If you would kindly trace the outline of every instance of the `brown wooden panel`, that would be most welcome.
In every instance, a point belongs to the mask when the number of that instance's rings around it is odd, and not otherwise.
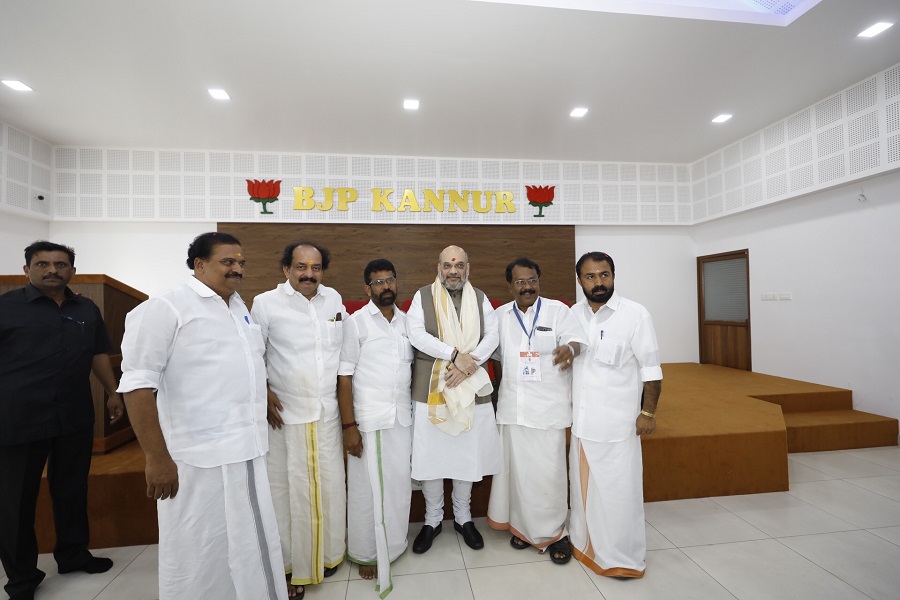
[[[248,261],[240,293],[249,306],[255,296],[274,287],[285,280],[280,265],[282,251],[287,244],[300,240],[312,241],[330,250],[332,261],[323,283],[338,290],[345,300],[365,300],[363,273],[365,265],[374,258],[386,258],[395,264],[401,284],[400,302],[410,298],[418,288],[434,281],[439,252],[451,243],[463,247],[469,254],[471,282],[493,299],[506,301],[510,298],[505,279],[505,266],[519,256],[527,256],[542,266],[542,295],[575,302],[574,264],[576,260],[574,226],[430,225],[358,224],[312,224],[222,223],[218,230],[235,235],[241,242]]]
[[[745,370],[751,370],[749,327],[743,326],[713,324],[701,324],[701,346],[703,350],[700,363],[704,363]]]

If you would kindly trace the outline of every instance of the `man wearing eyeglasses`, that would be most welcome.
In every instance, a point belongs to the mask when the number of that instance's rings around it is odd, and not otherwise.
[[[112,568],[112,560],[93,556],[87,549],[89,538],[87,490],[93,438],[94,410],[89,377],[92,370],[109,395],[108,407],[112,424],[125,414],[109,358],[110,342],[99,308],[89,299],[73,292],[67,285],[75,274],[74,251],[66,246],[41,240],[26,247],[24,271],[29,279],[25,287],[0,295],[0,491],[0,558],[8,579],[5,589],[13,599],[31,598],[45,574],[37,568],[38,551],[34,528],[35,512],[43,469],[49,458],[48,477],[56,529],[54,556],[60,573],[79,571],[99,574]]]
[[[336,572],[346,552],[346,499],[342,434],[337,395],[337,375],[346,313],[339,292],[323,284],[331,257],[327,249],[314,243],[300,241],[284,247],[281,263],[286,281],[255,298],[251,311],[254,321],[260,325],[266,348],[265,356],[268,379],[268,411],[270,451],[267,460],[269,476],[282,543],[284,569],[288,580],[290,597],[303,597],[306,585],[319,583]]]
[[[414,423],[412,466],[413,478],[422,481],[425,504],[425,523],[413,544],[414,553],[425,553],[442,529],[444,509],[444,478],[453,479],[452,499],[455,529],[471,549],[482,549],[485,542],[472,521],[470,508],[472,484],[487,475],[498,473],[501,467],[500,444],[490,395],[493,389],[483,364],[491,356],[499,341],[496,317],[487,296],[469,283],[470,266],[466,252],[458,246],[449,246],[440,254],[435,282],[416,291],[407,316],[409,339],[416,349],[413,376]]]
[[[570,309],[587,336],[587,347],[573,362],[573,420],[570,453],[571,510],[569,529],[574,556],[583,564],[600,575],[621,578],[639,578],[644,576],[646,548],[642,477],[641,435],[653,434],[662,377],[657,339],[650,314],[644,306],[620,296],[615,290],[615,265],[612,257],[602,252],[587,252],[576,263],[576,276],[586,298]]]
[[[410,388],[413,353],[406,331],[406,315],[396,305],[399,286],[394,265],[386,259],[375,259],[364,268],[365,293],[370,299],[368,304],[353,314],[344,325],[338,383],[338,397],[341,410],[344,448],[347,452],[348,536],[348,558],[359,565],[359,574],[364,579],[377,578],[376,590],[383,597],[392,590],[390,563],[406,551],[411,497],[410,463],[412,411]]]
[[[501,344],[494,356],[502,365],[497,415],[503,452],[504,469],[493,477],[488,512],[488,522],[493,529],[512,531],[510,545],[519,550],[532,546],[548,554],[553,563],[564,564],[571,559],[571,551],[565,527],[568,510],[565,445],[565,430],[572,423],[571,365],[586,340],[580,326],[562,301],[540,297],[540,265],[522,256],[507,266],[505,275],[513,301],[496,309]]]
[[[267,448],[265,378],[262,337],[238,292],[246,263],[239,240],[223,231],[198,235],[188,247],[186,265],[194,272],[185,283],[150,298],[127,315],[123,351],[123,375],[119,389],[124,393],[131,421],[146,458],[147,496],[156,500],[159,526],[159,600],[190,598],[287,598],[280,562],[280,544],[264,461]]]

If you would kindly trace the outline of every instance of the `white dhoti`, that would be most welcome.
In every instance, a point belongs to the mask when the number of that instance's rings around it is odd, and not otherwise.
[[[267,457],[268,472],[282,546],[284,572],[291,575],[291,585],[301,585],[322,583],[325,569],[339,565],[346,551],[345,535],[346,527],[346,501],[342,434],[339,419],[295,425],[285,425],[281,430],[269,429],[269,453]]]
[[[646,542],[643,499],[641,442],[639,436],[633,436],[624,441],[603,443],[584,440],[571,436],[570,456],[571,511],[569,525],[569,533],[574,556],[597,574],[619,577],[642,577],[646,567]]]
[[[565,429],[542,430],[518,425],[500,425],[500,431],[503,459],[503,469],[493,477],[488,510],[488,523],[494,529],[511,531],[515,536],[538,548],[542,549],[565,536],[565,522],[568,514],[565,445]]]
[[[159,532],[159,599],[164,600],[195,600],[199,598],[250,600],[287,600],[287,589],[282,573],[279,537],[264,460],[259,457],[250,461],[235,463],[212,468],[198,468],[176,460],[180,488],[175,498],[157,501]]]
[[[412,488],[410,471],[411,427],[397,424],[393,428],[361,433],[363,441],[363,452],[360,458],[347,455],[348,514],[348,556],[353,562],[366,565],[377,564],[378,573],[376,590],[383,599],[392,589],[390,562],[395,560],[406,550]]]

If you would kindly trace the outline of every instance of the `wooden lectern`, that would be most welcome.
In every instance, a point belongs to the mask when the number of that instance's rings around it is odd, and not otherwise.
[[[117,380],[121,375],[121,345],[124,332],[125,315],[149,296],[111,277],[104,275],[86,275],[76,274],[69,285],[72,290],[90,299],[99,307],[107,328],[111,343],[110,358]],[[94,438],[93,449],[95,454],[104,454],[130,441],[135,437],[129,422],[127,416],[114,425],[109,425],[109,414],[106,407],[107,395],[101,383],[91,374],[91,384],[95,411]],[[27,276],[23,275],[0,275],[0,294],[22,287],[27,283]]]

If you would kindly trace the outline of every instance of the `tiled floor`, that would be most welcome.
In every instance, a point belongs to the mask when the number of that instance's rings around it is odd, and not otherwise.
[[[540,598],[628,600],[652,599],[829,600],[900,599],[900,447],[790,455],[790,492],[647,503],[648,569],[644,579],[624,581],[607,579],[588,572],[574,561],[561,568],[533,550],[516,551],[509,546],[509,534],[492,531],[480,520],[487,547],[477,552],[467,548],[448,522],[427,555],[404,554],[394,565],[394,590],[389,600],[491,600]],[[56,575],[51,556],[42,554],[39,564],[48,574],[36,597],[40,600],[151,600],[157,598],[156,546],[109,549],[95,552],[116,561],[112,572],[100,575]],[[373,582],[364,581],[345,563],[327,583],[308,587],[307,599],[377,600]],[[410,541],[418,530],[419,524],[410,526]]]

